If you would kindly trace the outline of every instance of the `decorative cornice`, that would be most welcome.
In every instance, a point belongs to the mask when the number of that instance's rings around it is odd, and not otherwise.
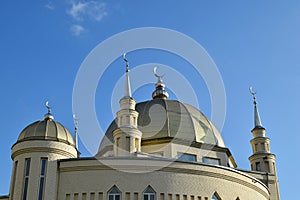
[[[191,169],[174,167],[170,167],[170,166],[157,169],[154,171],[158,171],[174,173],[192,174],[202,176],[210,177],[218,179],[221,179],[237,183],[243,186],[245,186],[256,191],[261,194],[267,199],[269,198],[269,190],[267,186],[257,179],[246,174],[242,172],[237,171],[233,169],[228,169],[224,167],[212,166],[204,165],[207,167],[211,167],[220,169],[220,168],[226,171],[232,171],[233,173],[237,173],[242,176],[249,177],[247,178],[252,179],[252,185],[251,183],[240,179],[233,176],[225,175],[225,174],[208,171]],[[105,165],[81,166],[75,166],[63,167],[60,165],[59,171],[62,172],[82,171],[101,170],[117,170],[113,168]],[[116,167],[121,168],[128,169],[132,169],[132,166],[127,166],[119,165]],[[83,159],[70,159],[71,160],[61,160],[60,162],[76,161],[78,160],[79,161]],[[254,184],[258,183],[265,188],[268,192],[266,192],[262,189]],[[84,159],[85,160],[95,160],[95,158],[91,158],[89,159]],[[173,161],[176,162],[181,162],[179,161]]]
[[[248,159],[251,161],[255,159],[255,158],[259,158],[268,157],[265,159],[272,158],[270,159],[275,159],[276,157],[276,155],[271,153],[265,152],[259,152],[252,154]]]
[[[264,196],[267,200],[269,198],[269,194],[263,191],[263,190],[256,186],[246,181],[230,176],[218,173],[211,172],[199,170],[185,169],[180,168],[164,167],[166,168],[162,168],[160,171],[176,173],[194,174],[197,175],[212,177],[214,178],[226,180],[233,182],[238,183],[244,186],[246,186],[258,192]],[[268,189],[266,186],[264,187],[267,189]]]
[[[71,158],[75,158],[76,157],[72,154],[66,151],[54,148],[44,147],[32,147],[30,148],[26,148],[18,150],[12,153],[11,157],[13,160],[16,156],[26,153],[40,152],[53,153],[57,154]]]
[[[23,142],[28,141],[50,141],[61,142],[69,145],[73,147],[75,147],[75,145],[65,140],[60,139],[55,137],[49,137],[39,136],[41,137],[37,136],[33,136],[35,137],[25,138],[21,140],[18,140],[17,142],[12,145],[11,149],[16,145]]]

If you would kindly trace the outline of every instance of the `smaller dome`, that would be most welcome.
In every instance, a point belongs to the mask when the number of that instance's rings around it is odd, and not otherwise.
[[[21,131],[21,132],[16,143],[29,140],[46,140],[63,142],[74,146],[74,141],[71,134],[70,133],[63,125],[58,122],[54,122],[52,114],[51,116],[46,114],[43,120],[37,121],[29,125]]]

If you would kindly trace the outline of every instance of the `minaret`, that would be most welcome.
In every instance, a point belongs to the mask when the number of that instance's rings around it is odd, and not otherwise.
[[[254,127],[251,132],[252,132],[254,138],[250,142],[252,146],[253,154],[249,158],[251,165],[251,171],[259,171],[265,174],[261,176],[261,181],[263,181],[268,187],[270,191],[270,200],[280,200],[278,181],[276,173],[276,165],[275,161],[276,155],[270,152],[270,139],[265,136],[266,130],[262,125],[259,114],[257,104],[256,97],[256,93],[252,91],[252,87],[250,87],[250,93],[252,94],[254,102]]]
[[[254,127],[251,132],[252,132],[254,138],[250,141],[252,146],[253,153],[249,158],[251,165],[251,169],[254,171],[259,171],[266,172],[274,174],[276,174],[275,155],[270,152],[270,140],[269,138],[265,136],[266,130],[262,125],[257,105],[256,97],[256,93],[250,88],[250,92],[253,96],[254,104]]]
[[[114,143],[114,156],[128,156],[132,155],[136,152],[141,152],[141,142],[142,132],[138,130],[137,125],[138,113],[135,109],[136,101],[132,97],[130,84],[129,71],[129,64],[125,54],[124,53],[123,58],[126,63],[126,76],[124,92],[124,96],[119,101],[120,105],[120,109],[117,113],[117,122],[118,128],[113,131]]]

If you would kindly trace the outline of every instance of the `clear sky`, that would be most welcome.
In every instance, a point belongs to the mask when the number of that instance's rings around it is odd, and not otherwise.
[[[253,109],[252,98],[247,89],[252,85],[257,92],[258,104],[263,125],[267,130],[267,136],[271,138],[271,151],[277,155],[277,170],[279,178],[279,185],[282,199],[295,198],[294,193],[299,187],[295,180],[300,179],[299,170],[300,135],[298,128],[299,121],[300,83],[300,2],[296,0],[286,1],[271,0],[227,1],[205,0],[177,1],[123,1],[119,0],[107,1],[50,0],[48,1],[1,1],[0,12],[0,82],[1,88],[0,111],[1,130],[0,161],[1,165],[0,176],[0,195],[8,195],[11,171],[11,146],[16,142],[18,135],[25,126],[42,118],[46,111],[44,104],[49,99],[56,120],[65,125],[72,132],[74,128],[72,117],[72,95],[75,78],[81,64],[88,54],[101,42],[115,34],[134,28],[145,27],[161,27],[175,30],[187,35],[202,45],[217,65],[224,83],[226,94],[226,118],[222,135],[227,146],[231,151],[240,169],[250,169],[248,158],[251,154],[250,142],[252,135],[250,131],[253,127]],[[207,87],[204,81],[193,73],[187,63],[175,56],[165,52],[150,50],[141,50],[128,53],[131,67],[148,63],[159,63],[172,67],[186,75],[197,92],[200,110],[210,117],[211,111],[211,102]],[[100,125],[105,129],[113,118],[112,114],[105,111],[109,108],[104,105],[102,99],[110,98],[112,89],[124,72],[122,59],[118,58],[107,70],[98,85],[95,104]],[[149,83],[132,94],[139,101],[144,101],[151,98],[154,84]],[[89,154],[81,143],[80,149],[85,157]]]

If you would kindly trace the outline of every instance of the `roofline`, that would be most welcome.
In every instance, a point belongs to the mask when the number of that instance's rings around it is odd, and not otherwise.
[[[26,141],[52,141],[61,142],[69,145],[75,147],[75,145],[65,140],[60,139],[55,137],[51,137],[37,136],[33,136],[31,137],[25,138],[21,140],[19,140],[12,145],[11,149],[13,149],[13,147],[19,143]]]
[[[75,158],[61,159],[57,160],[59,167],[61,162],[77,161],[90,160],[97,160],[104,159],[102,160],[115,159],[122,159],[141,160],[153,160],[160,161],[158,160],[165,161],[170,161],[178,163],[183,163],[196,165],[205,166],[222,169],[234,172],[251,179],[253,183],[258,182],[270,193],[269,188],[261,181],[254,177],[247,174],[246,172],[249,172],[246,170],[242,170],[220,165],[215,165],[204,163],[191,161],[187,161],[177,160],[173,158],[159,157],[153,157],[149,158],[145,157],[123,156],[116,157],[112,156],[109,157],[101,157],[95,158],[97,157],[91,157]],[[267,174],[264,172],[260,173],[263,174]],[[251,172],[253,171],[248,171]]]

